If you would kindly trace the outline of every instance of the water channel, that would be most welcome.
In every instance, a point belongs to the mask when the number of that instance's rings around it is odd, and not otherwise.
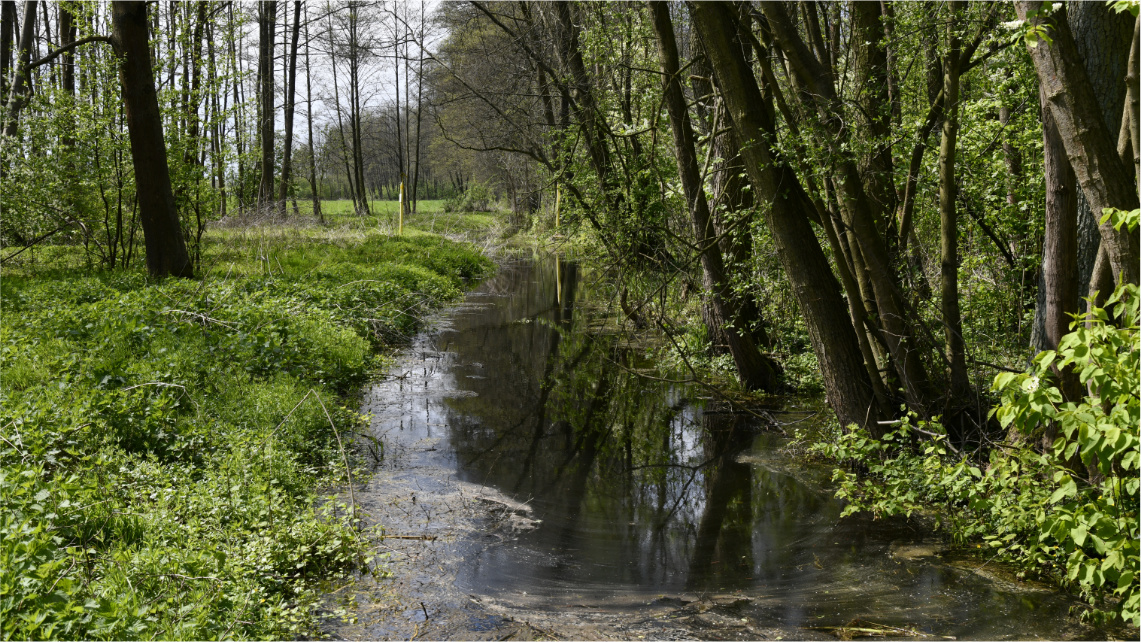
[[[418,338],[390,374],[367,392],[364,405],[384,449],[375,478],[356,492],[357,500],[391,537],[385,540],[393,575],[357,595],[358,624],[333,629],[341,637],[505,638],[508,623],[527,620],[531,636],[740,639],[830,639],[866,635],[906,638],[1011,639],[1105,637],[1067,615],[1075,601],[1046,587],[1020,582],[984,559],[949,551],[922,528],[903,522],[838,517],[843,506],[826,491],[829,469],[800,463],[785,452],[788,437],[770,423],[733,410],[698,387],[667,380],[681,378],[657,371],[601,318],[595,279],[571,262],[548,258],[510,262]],[[770,413],[780,422],[808,424],[823,416],[819,402],[791,399]]]

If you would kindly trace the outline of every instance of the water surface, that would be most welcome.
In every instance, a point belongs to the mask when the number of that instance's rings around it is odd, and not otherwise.
[[[416,462],[431,458],[461,482],[487,487],[531,508],[528,525],[500,543],[466,547],[453,575],[460,592],[554,609],[601,603],[633,611],[656,601],[735,596],[733,616],[778,630],[827,635],[844,626],[890,626],[911,634],[981,639],[1094,636],[1066,614],[1075,603],[1063,594],[1018,582],[985,560],[947,553],[928,534],[904,522],[839,517],[843,505],[826,492],[829,470],[796,462],[781,450],[788,439],[771,424],[712,399],[706,391],[659,370],[605,322],[596,280],[573,263],[552,258],[507,264],[432,331],[419,337],[402,369],[372,391],[373,430],[387,444],[386,464],[416,476]],[[819,402],[790,400],[770,414],[780,422],[814,421]],[[425,475],[415,486],[430,494],[442,481]]]

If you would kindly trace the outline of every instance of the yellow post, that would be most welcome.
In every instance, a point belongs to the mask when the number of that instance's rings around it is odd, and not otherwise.
[[[556,192],[555,215],[555,227],[558,228],[560,221],[560,212],[561,190],[561,186],[556,183]]]
[[[398,235],[402,236],[403,232],[404,206],[404,194],[405,192],[403,179],[400,184],[398,207]]]
[[[556,253],[555,257],[556,267],[556,286],[557,301],[560,307],[562,303],[561,288],[561,262],[558,255]]]

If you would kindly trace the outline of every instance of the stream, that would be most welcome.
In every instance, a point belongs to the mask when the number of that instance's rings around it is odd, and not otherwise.
[[[387,533],[380,549],[389,577],[364,579],[328,597],[329,608],[346,607],[356,622],[327,618],[326,632],[343,639],[848,639],[866,637],[901,639],[1049,639],[1106,638],[1068,614],[1077,601],[1047,586],[1017,581],[1010,572],[983,558],[956,552],[923,529],[903,521],[839,517],[843,505],[827,492],[830,468],[801,463],[784,450],[793,429],[823,420],[829,411],[818,401],[792,397],[758,415],[738,412],[678,375],[658,371],[604,319],[597,280],[572,262],[549,257],[510,262],[417,337],[385,378],[366,389],[363,406],[378,442],[376,475],[355,489],[356,502]]]

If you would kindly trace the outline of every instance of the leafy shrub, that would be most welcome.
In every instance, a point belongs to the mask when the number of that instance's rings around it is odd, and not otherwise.
[[[1088,323],[1078,319],[1055,350],[1038,354],[1029,373],[1002,373],[995,378],[993,389],[1001,394],[1002,402],[993,412],[1003,426],[1023,434],[1023,439],[996,445],[981,463],[951,450],[941,425],[920,421],[918,433],[908,419],[878,442],[862,430],[849,431],[813,446],[814,451],[850,467],[834,471],[840,497],[850,500],[844,514],[867,510],[877,516],[928,513],[961,542],[974,541],[989,548],[995,556],[1077,587],[1093,607],[1087,615],[1103,622],[1114,616],[1136,627],[1141,621],[1139,610],[1139,433],[1141,410],[1139,400],[1138,287],[1128,284],[1117,289],[1107,301],[1116,324],[1105,309],[1095,308]],[[1088,393],[1078,402],[1065,402],[1054,382],[1056,369],[1073,368]],[[1058,434],[1045,453],[1028,446],[1051,424]],[[924,447],[917,446],[917,437],[932,437]]]

